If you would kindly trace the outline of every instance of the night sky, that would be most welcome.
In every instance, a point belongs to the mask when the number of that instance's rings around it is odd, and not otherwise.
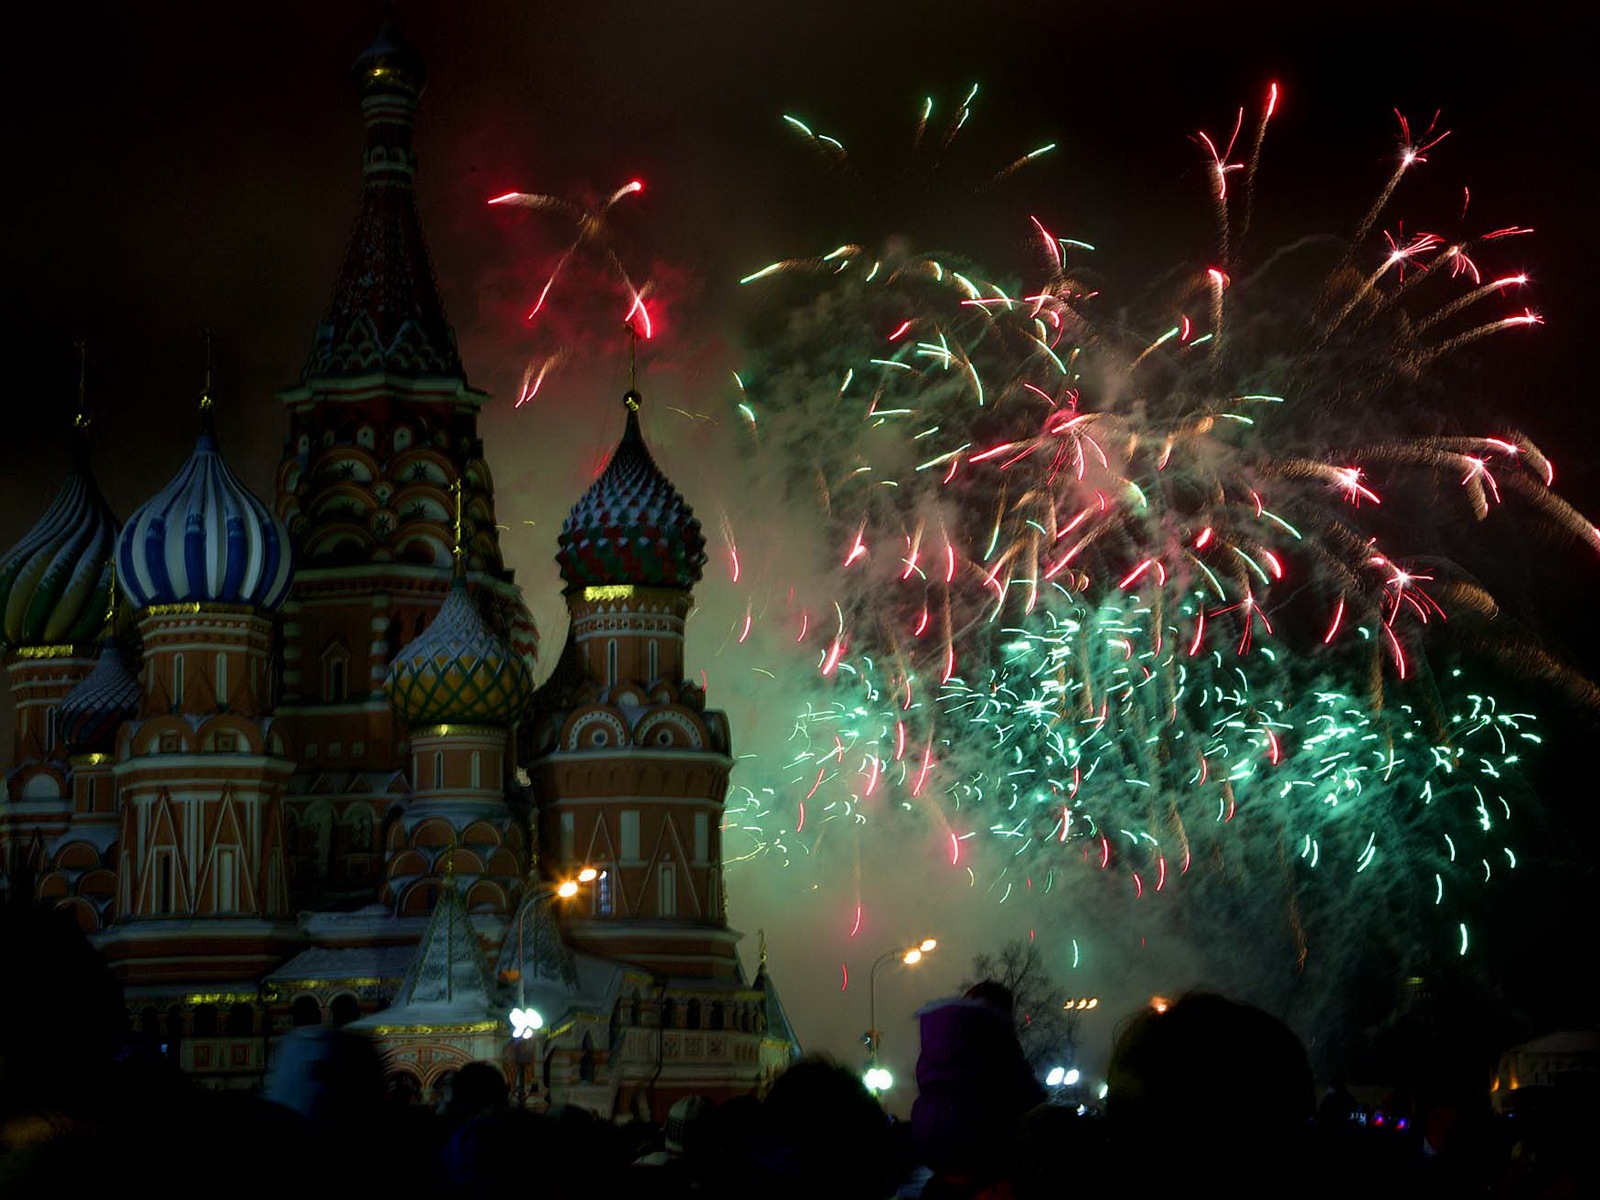
[[[551,557],[560,520],[620,431],[626,373],[621,292],[593,255],[577,259],[537,329],[520,320],[571,233],[556,217],[484,207],[502,191],[547,192],[593,203],[636,176],[647,189],[617,206],[609,231],[630,273],[657,286],[661,333],[642,353],[647,436],[708,527],[739,502],[717,471],[753,300],[736,280],[771,260],[905,235],[925,246],[956,246],[1018,275],[1028,270],[1027,213],[1095,245],[1107,268],[1131,283],[1208,252],[1210,224],[1205,160],[1191,135],[1230,128],[1238,105],[1255,111],[1272,79],[1284,89],[1261,172],[1261,234],[1348,230],[1393,169],[1396,106],[1421,125],[1438,109],[1451,136],[1433,152],[1418,185],[1432,212],[1455,210],[1467,185],[1476,226],[1534,226],[1499,262],[1525,267],[1546,326],[1493,340],[1462,412],[1523,429],[1556,460],[1560,492],[1592,516],[1600,510],[1592,381],[1595,157],[1587,122],[1597,93],[1587,42],[1552,3],[1524,3],[1488,13],[1447,4],[861,3],[523,3],[401,3],[398,24],[429,65],[417,137],[422,218],[471,383],[494,394],[481,423],[496,478],[503,545],[553,651],[565,626]],[[0,540],[9,545],[35,520],[60,479],[79,337],[87,338],[96,474],[121,516],[171,477],[192,443],[205,326],[215,331],[217,424],[230,462],[261,496],[270,496],[285,422],[273,393],[296,382],[343,250],[358,197],[361,127],[347,68],[377,27],[377,3],[42,6],[7,29],[0,69],[7,185],[0,194],[0,328],[9,375]],[[818,926],[779,940],[782,903],[734,879],[729,898],[736,927],[769,926],[777,972],[804,1042],[848,1056],[865,1021],[865,996],[838,993],[840,946]],[[1600,657],[1578,625],[1600,587],[1598,565],[1570,549],[1556,566],[1526,575],[1527,619],[1548,642],[1594,673]],[[885,977],[879,1006],[909,1075],[910,1008],[954,984],[983,941],[1027,931],[977,922],[922,974]],[[982,87],[970,124],[936,165],[909,154],[910,131],[925,94],[949,111],[976,81]],[[706,667],[725,623],[712,571],[691,633],[690,662]],[[833,167],[781,123],[787,112],[846,142],[854,168]],[[561,347],[567,356],[531,403],[512,411],[528,363]],[[855,959],[921,932],[910,911],[887,915]],[[1581,832],[1593,831],[1588,782],[1548,790]],[[998,167],[1051,140],[1061,149],[997,187],[979,189]]]

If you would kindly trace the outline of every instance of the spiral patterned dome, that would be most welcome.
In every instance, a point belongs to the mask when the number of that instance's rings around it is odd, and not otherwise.
[[[281,521],[241,483],[222,458],[208,415],[193,452],[173,481],[136,511],[123,529],[117,544],[117,574],[124,591],[136,607],[187,602],[235,604],[273,610],[282,602],[290,585],[291,567],[289,533]]]
[[[645,587],[689,590],[699,581],[706,558],[704,536],[692,510],[655,463],[642,437],[638,417],[639,394],[630,391],[625,398],[628,408],[626,431],[603,472],[570,512],[559,537],[558,564],[570,591],[592,586],[628,584]]]
[[[385,691],[398,713],[410,727],[452,722],[506,726],[519,718],[531,693],[531,683],[524,659],[486,627],[467,591],[463,577],[457,576],[434,622],[396,654],[385,681]]]
[[[136,714],[140,697],[139,685],[120,647],[112,637],[103,639],[99,660],[93,670],[62,699],[57,710],[58,732],[69,753],[80,754],[111,751],[118,726]]]
[[[92,643],[102,626],[111,587],[111,558],[117,535],[117,520],[96,486],[89,469],[82,431],[75,433],[71,468],[64,484],[47,511],[30,531],[0,559],[0,642],[13,648]]]

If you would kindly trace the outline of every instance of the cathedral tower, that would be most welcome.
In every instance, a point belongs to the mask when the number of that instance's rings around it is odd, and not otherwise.
[[[574,914],[564,925],[576,948],[675,977],[737,979],[736,935],[725,922],[720,845],[722,806],[732,762],[726,715],[705,708],[702,688],[684,679],[684,627],[705,559],[704,538],[692,511],[652,459],[641,435],[638,392],[628,392],[625,431],[606,468],[566,518],[558,555],[571,622],[562,660],[536,699],[531,768],[539,808],[541,849],[560,875],[587,863],[603,870],[587,913]]]
[[[69,469],[61,489],[36,525],[0,559],[0,649],[4,650],[14,712],[14,737],[0,810],[0,872],[30,890],[51,864],[53,843],[65,832],[72,810],[67,748],[60,735],[60,706],[68,695],[95,668],[95,645],[104,620],[111,588],[111,559],[118,523],[95,483],[88,460],[88,421],[80,381],[78,412],[71,430]]]
[[[299,942],[290,907],[283,847],[283,797],[293,767],[270,714],[274,612],[287,594],[291,570],[287,529],[226,465],[213,428],[210,397],[201,397],[201,430],[191,456],[169,484],[133,513],[117,540],[117,581],[131,603],[144,651],[137,716],[120,725],[113,769],[120,807],[119,862],[114,922],[99,943],[131,999],[170,1000],[199,986],[234,987],[253,1000],[256,981]]]
[[[300,763],[293,786],[296,894],[302,904],[350,908],[368,902],[384,878],[380,830],[393,821],[412,781],[410,735],[383,692],[395,652],[421,634],[440,612],[452,577],[452,489],[460,488],[464,555],[472,599],[495,634],[507,636],[530,669],[537,642],[533,625],[500,555],[493,506],[493,486],[476,423],[487,394],[468,385],[438,289],[417,212],[413,126],[426,74],[421,60],[387,21],[352,69],[366,130],[360,201],[352,236],[299,385],[280,394],[291,426],[278,476],[277,511],[290,527],[298,565],[284,613],[281,726]],[[507,778],[497,774],[482,787],[500,790]]]

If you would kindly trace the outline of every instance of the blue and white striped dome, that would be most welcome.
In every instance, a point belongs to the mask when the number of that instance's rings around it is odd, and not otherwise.
[[[223,460],[208,415],[193,453],[174,479],[160,492],[133,513],[118,538],[116,557],[118,582],[135,607],[190,602],[246,605],[266,609],[277,608],[289,589],[291,570],[289,534],[283,523],[242,484]]]

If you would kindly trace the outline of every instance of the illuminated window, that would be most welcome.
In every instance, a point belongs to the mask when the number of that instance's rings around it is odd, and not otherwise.
[[[675,865],[666,861],[658,867],[659,898],[658,903],[658,911],[660,916],[675,916],[677,912],[677,894]]]
[[[170,852],[158,851],[154,857],[156,886],[155,907],[158,913],[169,914],[174,911],[172,864]]]
[[[234,912],[238,910],[237,884],[235,871],[236,865],[235,851],[231,849],[218,850],[216,865],[215,886],[215,907],[217,912]]]
[[[332,704],[343,703],[348,699],[348,669],[349,655],[347,650],[337,642],[332,642],[323,652],[323,702]]]

